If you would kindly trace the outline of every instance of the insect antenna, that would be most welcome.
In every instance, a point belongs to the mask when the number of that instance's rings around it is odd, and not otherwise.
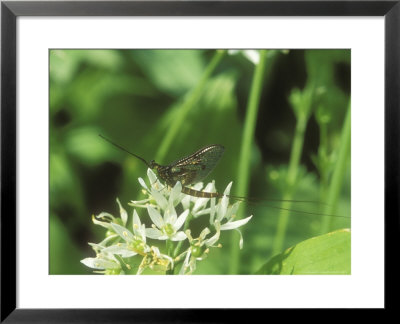
[[[99,135],[100,137],[116,147],[133,156],[145,163],[149,168],[151,168],[150,164],[145,160],[139,156],[133,153],[132,153],[123,147],[115,143],[109,139],[100,134]]]

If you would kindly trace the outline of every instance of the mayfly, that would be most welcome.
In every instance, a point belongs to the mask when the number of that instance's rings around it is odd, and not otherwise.
[[[165,166],[159,164],[152,160],[148,162],[141,157],[131,152],[107,138],[99,134],[99,136],[111,144],[145,163],[149,168],[155,170],[160,178],[169,186],[173,187],[179,180],[182,185],[182,192],[188,195],[201,198],[222,198],[223,194],[216,192],[208,192],[200,191],[190,188],[189,186],[203,180],[213,170],[223,154],[225,148],[221,145],[215,144],[206,146],[186,157],[180,159]],[[230,198],[241,201],[251,201],[252,199],[230,195],[226,195]],[[275,200],[271,199],[268,201],[285,201],[305,203],[315,203],[317,202],[290,200]],[[321,214],[309,212],[292,210],[289,211],[321,216]],[[343,217],[345,216],[331,215],[323,215],[322,216]],[[284,209],[280,207],[270,206],[271,208]]]
[[[206,146],[192,154],[176,161],[165,166],[159,164],[152,160],[148,162],[140,156],[130,152],[121,146],[115,143],[100,134],[99,136],[113,145],[144,162],[148,167],[156,171],[158,175],[168,186],[173,187],[179,180],[182,185],[182,192],[195,197],[208,198],[223,197],[219,192],[208,192],[200,191],[187,187],[188,186],[201,181],[213,170],[220,159],[224,151],[224,146],[215,144]]]

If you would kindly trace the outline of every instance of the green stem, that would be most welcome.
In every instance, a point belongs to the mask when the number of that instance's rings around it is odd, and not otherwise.
[[[339,196],[344,179],[348,158],[350,153],[351,141],[351,107],[349,103],[345,121],[342,130],[341,139],[341,143],[338,155],[337,163],[335,165],[330,186],[328,192],[327,196],[326,207],[324,211],[325,214],[334,214],[337,206]],[[325,233],[329,231],[332,225],[332,218],[329,218],[329,222],[323,224],[323,226],[320,232]]]
[[[260,50],[260,59],[258,64],[255,68],[250,92],[241,144],[241,150],[240,154],[237,178],[237,195],[242,196],[247,196],[250,170],[249,170],[251,150],[251,146],[255,131],[260,98],[262,93],[263,79],[266,63],[267,50]],[[233,232],[231,235],[231,248],[230,269],[230,273],[234,274],[238,273],[239,265],[239,246],[237,233]],[[238,219],[242,218],[243,210],[242,205],[237,214]]]
[[[326,163],[327,157],[328,137],[328,133],[327,124],[325,123],[320,123],[320,143],[319,147],[318,156],[319,160],[323,162],[320,163]],[[328,186],[328,179],[329,175],[325,166],[319,166],[321,187],[320,194],[320,199],[321,203],[326,201],[326,197]],[[324,216],[323,221],[324,222],[329,218],[325,217]]]
[[[296,129],[292,146],[290,159],[288,172],[286,182],[287,188],[283,196],[282,200],[291,200],[292,198],[293,191],[297,178],[298,171],[303,147],[305,131],[309,117],[309,114],[300,113],[297,117]],[[291,205],[290,201],[283,202],[278,221],[277,228],[272,250],[273,255],[280,252],[282,250],[284,241],[286,234],[287,227],[289,219],[289,211],[286,209],[290,209]]]
[[[171,254],[173,247],[173,242],[169,240],[166,240],[166,243],[167,255],[171,255]]]
[[[166,240],[166,245],[167,255],[169,255],[170,256],[172,252],[173,246],[173,242],[169,240]],[[173,275],[174,273],[174,269],[168,269],[170,270],[166,270],[166,275]]]
[[[166,154],[170,150],[171,145],[179,131],[186,118],[188,113],[196,103],[199,99],[208,80],[211,76],[217,66],[225,54],[227,50],[217,50],[197,85],[189,94],[186,99],[181,105],[177,113],[173,123],[171,124],[160,145],[156,157],[156,161],[162,161]]]

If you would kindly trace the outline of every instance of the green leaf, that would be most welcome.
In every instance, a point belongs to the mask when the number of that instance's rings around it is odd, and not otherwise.
[[[95,165],[101,163],[107,158],[109,153],[112,148],[97,135],[101,132],[95,127],[79,127],[81,128],[76,128],[68,132],[65,141],[65,147],[68,152],[76,157],[81,161],[89,165]]]
[[[86,251],[82,251],[75,241],[68,229],[55,215],[50,215],[49,222],[49,274],[54,275],[59,274],[63,275],[70,274],[85,274],[90,273],[79,261],[85,257]],[[32,264],[33,268],[36,265]]]
[[[146,76],[162,91],[171,95],[178,96],[183,94],[187,91],[195,86],[203,73],[204,67],[203,55],[202,51],[196,50],[137,50],[131,51],[131,55],[138,64]]]
[[[299,243],[291,247],[282,253],[273,257],[265,264],[260,269],[256,274],[347,274],[351,274],[351,234],[350,229],[342,229],[336,231],[312,238]]]

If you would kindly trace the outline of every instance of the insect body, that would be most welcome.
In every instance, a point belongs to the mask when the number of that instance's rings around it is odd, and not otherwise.
[[[158,164],[153,160],[149,163],[151,168],[156,170],[160,178],[164,180],[169,186],[173,187],[177,181],[180,181],[182,185],[182,192],[195,197],[208,198],[218,197],[221,195],[216,192],[214,193],[199,191],[186,187],[188,185],[194,184],[203,180],[214,168],[224,152],[224,147],[220,145],[209,145],[184,158],[176,161],[167,166],[162,166]]]
[[[224,147],[221,145],[210,145],[203,148],[188,156],[178,160],[164,167],[153,160],[149,162],[138,156],[128,151],[124,148],[101,135],[98,135],[113,145],[134,156],[142,161],[150,168],[156,170],[158,176],[170,186],[173,187],[177,181],[180,181],[182,185],[182,192],[195,197],[206,198],[222,197],[222,195],[216,192],[205,192],[192,189],[186,186],[202,181],[214,168],[224,152]]]

